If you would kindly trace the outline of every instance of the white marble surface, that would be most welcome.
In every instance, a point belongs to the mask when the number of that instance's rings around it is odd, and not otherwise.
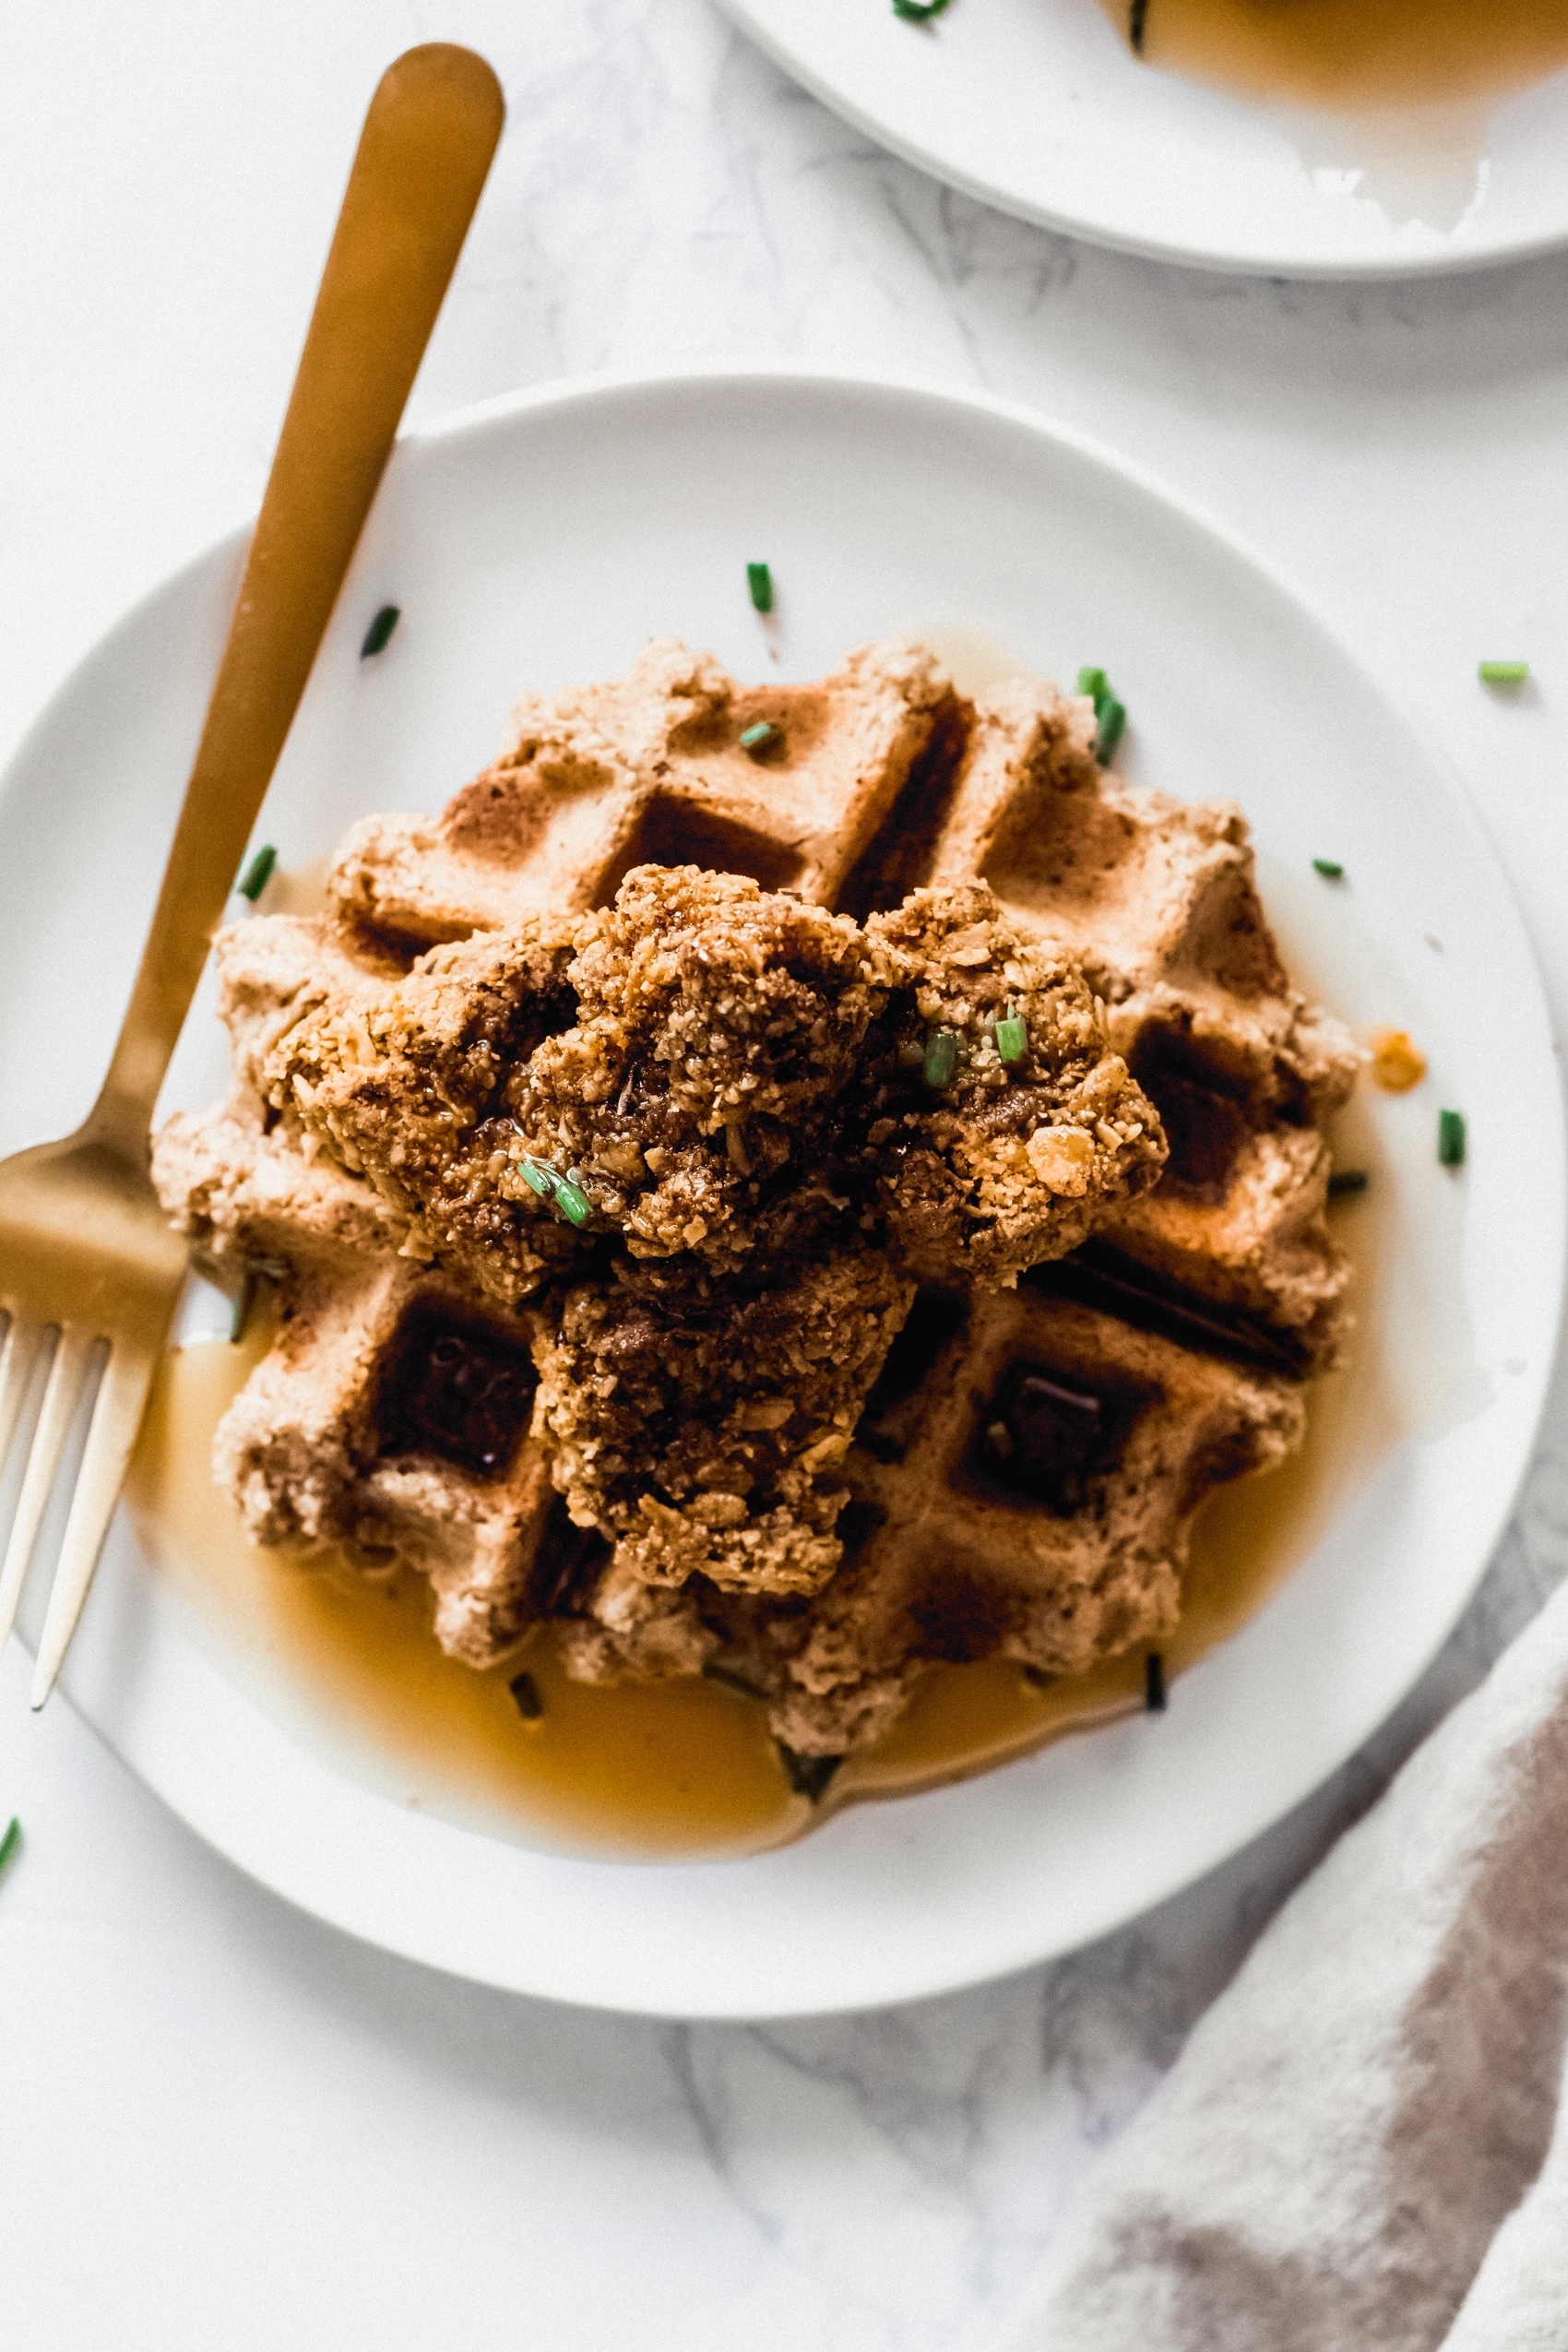
[[[359,116],[379,68],[419,38],[466,39],[502,70],[512,112],[507,143],[416,397],[421,415],[555,373],[728,355],[806,356],[993,387],[1100,434],[1226,517],[1344,616],[1454,748],[1515,883],[1543,959],[1559,1028],[1568,1013],[1568,934],[1560,911],[1568,838],[1568,260],[1420,286],[1360,291],[1206,279],[1079,249],[986,212],[882,156],[780,80],[699,0],[225,0],[11,2],[0,20],[0,752],[122,606],[255,502]],[[404,2352],[477,2336],[572,2352],[623,2339],[652,2352],[921,2352],[976,2341],[1096,2151],[1131,2114],[1288,1886],[1568,1568],[1568,1432],[1562,1387],[1520,1511],[1466,1625],[1395,1725],[1298,1815],[1202,1885],[1089,1952],[1004,1983],[900,2012],[789,2027],[681,2029],[558,2011],[460,1986],[349,1943],[263,1895],[195,1844],[61,1706],[27,1719],[20,1657],[0,1663],[0,1806],[24,1815],[29,1847],[0,1892],[0,2150],[8,2338],[46,2349]],[[1527,656],[1538,685],[1507,705],[1475,685],[1478,655]]]

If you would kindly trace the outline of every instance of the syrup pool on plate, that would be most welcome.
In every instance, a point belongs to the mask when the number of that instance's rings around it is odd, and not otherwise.
[[[1503,94],[1542,78],[1568,64],[1568,0],[1100,0],[1105,11],[1149,65],[1248,95],[1338,111],[1442,106]]]

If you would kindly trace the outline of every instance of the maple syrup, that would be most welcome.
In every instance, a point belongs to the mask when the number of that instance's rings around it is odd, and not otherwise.
[[[1146,63],[1225,89],[1338,112],[1437,106],[1506,94],[1568,65],[1568,0],[1100,0],[1105,11]]]

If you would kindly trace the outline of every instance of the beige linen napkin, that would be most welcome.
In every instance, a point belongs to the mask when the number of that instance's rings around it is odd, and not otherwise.
[[[996,2352],[1568,2352],[1568,2118],[1562,2086],[1568,2010],[1568,1586],[1564,1587],[1282,1909],[1140,2115],[1087,2180],[1051,2254],[1003,2327]]]

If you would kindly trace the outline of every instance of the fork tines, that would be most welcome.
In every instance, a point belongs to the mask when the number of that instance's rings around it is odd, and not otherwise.
[[[0,1569],[0,1645],[11,1630],[49,1503],[88,1389],[101,1362],[102,1369],[53,1578],[35,1668],[31,1705],[42,1706],[75,1631],[132,1450],[152,1369],[135,1348],[109,1351],[108,1343],[80,1324],[43,1326],[11,1313],[0,1349],[0,1477],[21,1429],[25,1407],[46,1353],[49,1367]]]

